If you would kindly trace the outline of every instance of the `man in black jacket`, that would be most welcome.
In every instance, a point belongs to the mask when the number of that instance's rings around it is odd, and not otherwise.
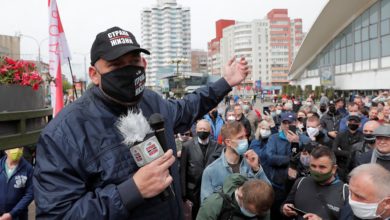
[[[327,134],[333,141],[336,137],[339,129],[340,122],[342,118],[342,116],[340,112],[338,111],[337,110],[334,102],[330,100],[328,110],[321,118],[321,125],[326,131],[327,129]]]
[[[236,119],[236,120],[241,122],[244,126],[246,131],[246,135],[248,139],[248,140],[252,140],[250,139],[251,135],[251,126],[249,120],[244,116],[242,106],[240,104],[236,104],[234,107],[234,111]]]
[[[204,169],[211,163],[221,155],[222,150],[222,146],[220,145],[210,137],[210,133],[211,127],[207,120],[204,119],[197,122],[196,127],[196,136],[192,140],[188,141],[183,144],[181,160],[180,161],[180,171],[182,191],[182,196],[184,200],[190,200],[193,204],[192,211],[192,215],[193,219],[195,219],[200,206],[200,191],[202,174]]]
[[[77,100],[63,109],[43,130],[37,144],[37,156],[33,180],[37,219],[136,219],[148,220],[155,219],[179,220],[183,218],[183,214],[178,164],[175,160],[176,152],[174,133],[188,131],[193,123],[217,105],[231,89],[245,79],[249,71],[244,57],[238,60],[232,59],[226,66],[224,76],[215,82],[199,89],[179,100],[165,100],[157,93],[145,87],[146,79],[145,73],[146,63],[140,52],[149,53],[138,44],[133,34],[118,27],[113,27],[97,35],[91,50],[91,65],[88,72],[93,85]],[[140,157],[130,155],[131,144],[124,144],[124,137],[119,133],[116,125],[120,117],[127,114],[130,109],[139,113],[132,120],[147,120],[154,112],[163,116],[166,142],[169,149],[164,155],[141,167],[136,164]],[[171,188],[173,192],[168,198],[159,196],[164,191]],[[152,154],[157,151],[147,151]],[[135,141],[136,138],[128,138]]]
[[[348,130],[340,133],[337,135],[335,140],[333,144],[333,150],[337,158],[338,172],[339,176],[342,180],[346,182],[347,178],[347,174],[349,173],[349,162],[351,159],[351,153],[354,145],[358,144],[364,140],[363,133],[358,130],[361,121],[359,116],[352,115],[348,117]]]

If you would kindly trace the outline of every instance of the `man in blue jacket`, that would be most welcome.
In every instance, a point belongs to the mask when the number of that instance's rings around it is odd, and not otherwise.
[[[296,117],[295,113],[291,112],[286,112],[281,114],[281,122],[280,129],[279,133],[271,135],[266,146],[265,151],[267,159],[267,162],[264,169],[266,170],[275,192],[275,200],[273,205],[271,209],[271,219],[283,219],[280,213],[280,206],[285,199],[287,195],[286,188],[286,183],[288,176],[288,168],[290,161],[291,157],[298,153],[303,144],[310,142],[310,138],[303,134],[299,135],[296,134],[296,126]]]
[[[183,215],[178,164],[175,160],[176,152],[174,133],[188,131],[191,125],[219,103],[232,87],[243,81],[249,72],[246,60],[242,58],[238,61],[232,59],[226,67],[224,77],[209,86],[201,88],[179,100],[165,100],[155,92],[145,88],[145,60],[140,56],[140,52],[150,54],[147,50],[141,48],[132,34],[117,27],[113,27],[97,35],[91,49],[91,65],[89,75],[94,86],[79,99],[61,111],[48,125],[41,134],[37,148],[36,167],[34,173],[34,184],[37,218],[50,219],[182,219]],[[169,150],[161,157],[140,168],[136,165],[127,145],[123,144],[124,139],[115,127],[119,116],[126,114],[129,109],[140,112],[147,119],[154,113],[160,113],[164,119],[165,134]],[[163,200],[158,195],[170,185],[175,193]]]
[[[0,220],[10,220],[14,219],[19,220],[28,220],[28,205],[32,202],[33,198],[33,190],[32,181],[33,169],[31,165],[22,157],[23,153],[23,148],[13,148],[5,151],[6,155],[0,159]]]

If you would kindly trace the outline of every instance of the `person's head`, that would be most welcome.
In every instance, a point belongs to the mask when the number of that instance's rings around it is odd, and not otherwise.
[[[384,168],[380,165],[373,163],[364,164],[357,167],[352,170],[349,175],[350,176],[349,187],[350,192],[349,197],[349,203],[355,216],[364,219],[375,219],[379,218],[384,219],[390,217],[390,172]]]
[[[327,110],[327,105],[325,103],[321,103],[323,104],[320,104],[320,111],[321,113],[325,113]]]
[[[285,103],[284,106],[284,110],[287,111],[292,111],[293,109],[293,103],[290,101],[289,101]]]
[[[329,104],[328,108],[328,112],[331,114],[335,114],[337,110],[336,107],[336,105],[334,101],[330,101]]]
[[[376,138],[375,146],[380,153],[386,154],[390,154],[390,126],[382,125],[380,126],[374,130],[373,134]]]
[[[259,216],[263,216],[271,207],[273,203],[274,199],[274,192],[271,186],[267,183],[262,180],[255,179],[251,179],[246,181],[243,185],[238,188],[235,193],[237,202],[239,204],[242,214],[243,214],[249,217]]]
[[[349,103],[348,105],[348,109],[349,115],[359,115],[359,106],[355,103]]]
[[[240,104],[236,104],[234,107],[234,111],[236,119],[236,120],[240,120],[242,116],[243,112],[242,107]]]
[[[363,127],[364,141],[369,144],[372,145],[375,143],[376,139],[376,138],[373,133],[380,125],[377,121],[371,120],[370,120],[366,122]]]
[[[197,135],[200,139],[205,140],[209,137],[211,128],[210,123],[205,119],[201,119],[203,120],[199,120],[196,125],[196,131]]]
[[[250,112],[252,106],[251,105],[249,102],[247,102],[243,104],[242,107],[244,113],[246,114]]]
[[[335,106],[337,110],[340,109],[344,108],[344,103],[343,99],[337,99],[335,102]]]
[[[238,155],[242,155],[247,151],[248,147],[248,141],[246,136],[246,132],[245,128],[242,123],[238,121],[234,121],[234,122],[227,123],[222,126],[221,131],[223,141],[225,145],[229,151],[234,152]]]
[[[262,120],[258,125],[255,135],[256,140],[268,138],[271,134],[270,125],[266,120]]]
[[[369,119],[372,120],[378,120],[378,108],[376,107],[371,107],[369,111]]]
[[[303,166],[308,167],[310,166],[310,160],[311,156],[310,155],[314,147],[318,145],[316,142],[311,142],[303,144],[301,152],[299,153],[300,155],[300,161]]]
[[[314,137],[318,135],[320,131],[321,127],[320,123],[320,119],[314,116],[307,118],[306,126],[306,130],[309,137]]]
[[[349,115],[351,116],[348,116],[347,126],[348,126],[349,131],[354,132],[358,131],[357,130],[360,126],[360,124],[361,120],[359,116],[353,115]]]
[[[285,132],[286,134],[289,129],[289,126],[292,125],[296,125],[296,118],[295,113],[291,112],[285,112],[281,114],[281,122],[282,122],[280,126],[281,130]]]
[[[315,103],[313,103],[313,99],[310,97],[306,99],[305,105],[307,106],[311,106]]]
[[[218,116],[218,110],[215,106],[215,108],[211,109],[208,114],[211,116],[209,117],[213,117],[211,118],[216,119]]]
[[[383,107],[383,113],[385,117],[385,118],[389,119],[390,117],[390,105],[387,105]]]
[[[359,109],[363,107],[364,107],[364,103],[361,97],[359,96],[360,97],[355,97],[354,99],[354,103],[358,105]]]
[[[315,117],[320,118],[319,114],[318,113],[313,111],[309,111],[307,114],[307,118],[311,117]]]
[[[297,119],[300,121],[305,118],[306,118],[306,112],[302,110],[299,110],[297,113]]]
[[[7,156],[7,160],[11,161],[12,162],[18,163],[22,157],[23,155],[23,147],[18,147],[20,148],[16,148],[5,150],[5,152]]]
[[[335,155],[332,150],[325,146],[319,145],[313,149],[311,153],[310,164],[310,173],[314,180],[320,184],[326,184],[332,181],[335,175],[337,170],[336,159]]]
[[[268,106],[270,111],[271,112],[272,112],[276,111],[276,107],[274,105],[270,105]]]
[[[235,108],[229,107],[231,108],[228,108],[226,112],[226,116],[225,118],[227,122],[231,122],[236,120],[234,109]]]
[[[137,104],[142,97],[145,85],[146,78],[145,73],[146,61],[141,57],[140,52],[150,54],[150,52],[140,47],[133,34],[118,27],[113,27],[97,35],[91,49],[91,65],[89,68],[89,75],[93,84],[99,87],[105,96],[112,101],[121,105],[130,106]]]
[[[177,135],[180,141],[183,142],[187,141],[191,139],[192,139],[192,134],[190,130],[187,131],[182,133],[178,133],[178,135]]]

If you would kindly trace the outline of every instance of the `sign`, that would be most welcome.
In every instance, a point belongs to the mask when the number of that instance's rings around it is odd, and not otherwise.
[[[320,84],[324,86],[334,86],[335,84],[335,69],[333,65],[329,66],[324,66],[319,68]]]

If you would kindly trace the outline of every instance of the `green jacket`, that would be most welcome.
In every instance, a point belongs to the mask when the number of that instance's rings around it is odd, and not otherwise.
[[[223,199],[221,195],[218,193],[214,193],[208,197],[207,198],[202,204],[202,205],[199,210],[196,220],[217,220],[220,214],[222,207],[223,203]],[[239,174],[230,174],[225,180],[223,186],[222,192],[230,197],[233,197],[233,195],[236,189],[244,184],[245,181],[247,181],[247,178]],[[270,216],[269,213],[264,217],[263,218],[259,218],[257,219],[266,220],[270,220]],[[235,199],[233,201],[238,207],[238,205]]]

